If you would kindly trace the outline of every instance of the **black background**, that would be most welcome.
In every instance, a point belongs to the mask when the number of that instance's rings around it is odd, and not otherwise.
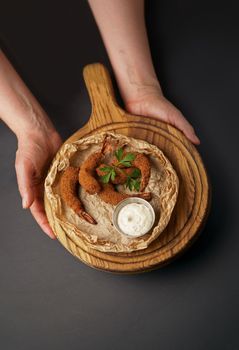
[[[201,140],[199,149],[209,173],[212,184],[213,194],[211,214],[201,237],[185,255],[172,264],[159,270],[142,275],[126,276],[110,274],[92,269],[77,261],[57,241],[52,241],[42,233],[28,211],[23,211],[17,188],[14,167],[14,161],[17,144],[15,137],[4,124],[0,124],[0,191],[1,234],[0,247],[0,347],[5,350],[26,349],[147,349],[196,349],[239,350],[238,326],[239,320],[239,293],[238,270],[239,266],[238,189],[238,85],[239,77],[238,12],[235,2],[177,0],[147,1],[146,15],[152,54],[157,72],[166,96],[181,109],[194,126]],[[50,115],[63,138],[67,138],[87,121],[90,114],[90,105],[82,77],[82,69],[85,64],[100,61],[110,68],[109,61],[93,18],[85,1],[9,1],[1,1],[0,22],[2,47],[28,85]]]

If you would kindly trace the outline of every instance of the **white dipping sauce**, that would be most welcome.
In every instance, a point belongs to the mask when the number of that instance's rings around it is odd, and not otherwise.
[[[136,237],[146,234],[149,230],[151,228],[153,219],[152,214],[149,208],[143,204],[135,203],[131,203],[126,205],[119,211],[117,219],[118,225],[121,231],[126,234],[131,236]]]

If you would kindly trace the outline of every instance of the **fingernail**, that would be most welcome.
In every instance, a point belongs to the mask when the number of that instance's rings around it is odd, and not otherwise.
[[[200,144],[200,140],[195,134],[195,141],[198,143],[196,144]]]
[[[25,197],[22,199],[22,205],[23,209],[26,209],[27,207],[27,201]]]
[[[194,132],[192,135],[192,139],[193,143],[200,145],[198,144],[200,144],[200,140]]]
[[[50,228],[46,227],[44,227],[44,231],[48,236],[50,238],[54,240],[56,238],[53,232]]]

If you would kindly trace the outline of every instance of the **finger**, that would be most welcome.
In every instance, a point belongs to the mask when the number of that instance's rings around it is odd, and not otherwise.
[[[199,139],[195,133],[194,129],[192,126],[182,114],[180,113],[177,118],[174,119],[174,125],[183,132],[188,139],[193,143],[197,145],[201,144]]]
[[[162,97],[158,98],[157,97],[157,101],[153,100],[151,104],[147,102],[142,110],[138,111],[139,115],[144,115],[150,117],[155,117],[160,119],[160,120],[170,124],[181,130],[190,141],[195,144],[200,144],[199,138],[197,137],[193,128],[191,125],[179,110],[172,105],[169,101]]]
[[[43,200],[38,198],[37,198],[32,205],[31,204],[30,210],[33,216],[41,228],[50,238],[54,239],[56,238],[50,226],[44,209]]]
[[[29,208],[32,204],[34,200],[34,185],[32,182],[33,176],[33,172],[34,170],[32,165],[29,161],[17,156],[16,159],[15,166],[16,172],[19,191],[21,195],[22,199],[22,204],[23,208]]]

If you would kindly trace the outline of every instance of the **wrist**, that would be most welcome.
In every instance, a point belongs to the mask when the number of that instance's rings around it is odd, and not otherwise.
[[[31,126],[30,124],[26,125],[21,125],[17,131],[16,134],[18,141],[18,145],[21,146],[25,147],[25,146],[29,147],[30,144],[35,143],[33,144],[43,145],[47,149],[51,149],[52,145],[59,144],[60,147],[61,141],[60,137],[58,133],[51,123],[51,122],[47,120],[41,119],[41,123],[39,125],[35,125],[35,127],[33,127],[33,123]]]
[[[52,160],[62,143],[62,141],[59,135],[56,130],[53,131],[48,131],[47,133],[39,131],[27,131],[25,135],[21,134],[18,139],[18,153],[24,154],[28,158],[32,160],[32,162],[36,163],[36,167],[38,166],[36,162],[48,164],[48,162]]]
[[[119,71],[115,70],[117,81],[119,86],[120,92],[125,104],[131,103],[131,102],[136,100],[143,99],[147,95],[152,94],[163,95],[161,87],[157,77],[152,67],[150,69],[146,70],[140,67],[129,66],[125,69],[120,69]]]
[[[19,146],[20,145],[24,145],[32,143],[36,144],[36,143],[40,145],[43,144],[47,146],[51,147],[51,145],[55,145],[56,143],[61,144],[61,139],[59,133],[54,128],[52,129],[48,128],[50,129],[38,129],[32,130],[34,129],[29,129],[21,130],[21,131],[17,136]]]
[[[16,135],[18,139],[25,138],[27,134],[29,137],[30,135],[35,136],[41,137],[45,135],[50,135],[56,131],[52,123],[46,114],[43,110],[31,108],[28,110],[23,114],[21,112],[16,116],[17,120],[17,122],[14,126],[14,130],[13,131]]]
[[[150,97],[151,96],[163,97],[163,93],[159,83],[158,80],[147,80],[139,82],[130,84],[127,88],[125,88],[123,93],[122,94],[123,99],[126,107],[132,104],[141,102],[146,98]]]

